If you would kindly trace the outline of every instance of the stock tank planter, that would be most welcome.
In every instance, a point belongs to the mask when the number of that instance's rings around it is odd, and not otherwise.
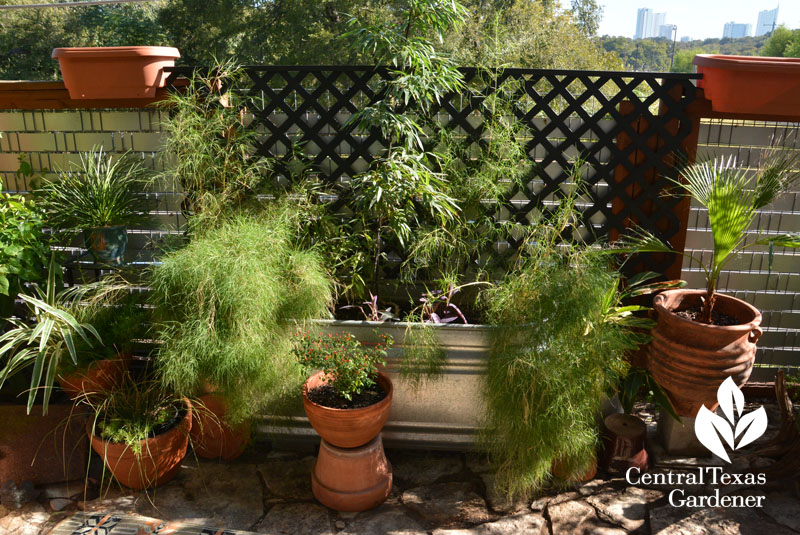
[[[697,85],[704,89],[706,98],[712,102],[712,110],[722,112],[774,116],[800,116],[800,58],[762,57],[715,55],[696,55],[693,60],[698,72],[704,76]]]
[[[117,264],[122,263],[128,240],[127,229],[123,224],[115,226],[91,228],[84,231],[84,235],[85,247],[90,251],[96,262],[101,263],[113,263]]]
[[[168,430],[140,442],[141,454],[137,456],[131,448],[121,443],[109,442],[92,433],[92,421],[86,422],[93,450],[102,457],[106,466],[117,481],[130,488],[137,490],[159,486],[169,481],[175,476],[186,453],[192,422],[192,406],[188,399],[184,399],[186,409],[181,420]]]
[[[155,97],[156,89],[164,86],[166,75],[163,68],[174,66],[175,59],[181,57],[177,48],[153,46],[122,46],[120,47],[55,48],[52,53],[52,57],[58,59],[63,79],[71,99],[130,99]]]
[[[670,290],[657,295],[653,301],[657,316],[657,325],[652,331],[652,341],[649,348],[648,368],[654,379],[668,394],[678,415],[693,418],[703,404],[712,412],[718,407],[717,391],[721,383],[730,376],[739,387],[746,383],[752,371],[756,349],[756,343],[762,332],[759,326],[762,316],[758,310],[744,301],[721,294],[716,295],[715,310],[735,318],[739,324],[729,326],[709,325],[696,322],[679,316],[676,312],[699,306],[706,290]]]
[[[312,376],[304,383],[302,391],[303,404],[309,422],[323,440],[332,445],[341,448],[356,448],[369,442],[378,435],[388,419],[392,403],[393,391],[393,384],[387,375],[380,373],[376,382],[386,392],[386,396],[379,402],[364,408],[354,409],[338,409],[326,407],[311,401],[308,396],[308,391],[323,384],[323,372],[318,372]]]

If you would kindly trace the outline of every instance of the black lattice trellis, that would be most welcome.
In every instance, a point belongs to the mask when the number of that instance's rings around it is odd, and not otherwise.
[[[482,128],[481,103],[505,80],[514,80],[514,113],[531,134],[525,145],[532,160],[536,161],[535,178],[514,192],[504,207],[510,220],[525,224],[531,211],[544,210],[560,196],[572,164],[578,156],[591,171],[583,177],[589,194],[582,206],[583,224],[593,229],[592,236],[617,235],[633,222],[670,242],[686,231],[677,210],[680,199],[662,195],[669,183],[662,177],[673,176],[674,155],[684,152],[694,124],[686,109],[696,97],[692,81],[698,75],[552,70],[508,69],[499,72],[492,84],[485,83],[476,69],[462,69],[468,90],[448,96],[432,110],[448,127],[457,128],[466,139],[481,143]],[[323,179],[338,184],[364,170],[386,145],[379,131],[359,132],[345,124],[352,114],[377,98],[381,79],[390,76],[386,69],[354,66],[318,67],[257,66],[245,68],[249,83],[243,88],[253,123],[264,134],[256,149],[260,155],[281,158],[293,143],[302,140],[311,163]],[[664,272],[675,259],[651,257],[643,261],[648,269]],[[193,71],[188,68],[174,68],[169,81]],[[512,240],[510,252],[520,245]]]

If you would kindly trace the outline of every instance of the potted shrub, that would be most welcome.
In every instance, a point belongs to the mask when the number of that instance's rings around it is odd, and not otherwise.
[[[310,423],[322,438],[319,455],[312,472],[312,491],[319,501],[330,508],[341,511],[361,511],[375,507],[388,497],[392,480],[391,468],[385,457],[379,434],[389,415],[393,392],[392,382],[386,375],[378,371],[377,366],[385,363],[386,352],[393,340],[385,335],[379,335],[380,341],[374,345],[364,346],[350,333],[325,334],[313,336],[308,332],[298,335],[294,350],[298,360],[307,370],[318,370],[306,380],[302,389],[303,405]]]
[[[105,466],[119,483],[137,490],[163,485],[174,477],[187,450],[192,420],[192,405],[187,398],[175,395],[158,382],[150,379],[140,380],[127,375],[123,381],[110,390],[88,394],[81,399],[93,409],[93,417],[87,421],[87,429],[93,450],[103,458]]]
[[[80,154],[80,163],[68,172],[60,172],[57,180],[48,181],[42,186],[43,203],[48,215],[48,221],[54,229],[66,231],[68,235],[83,230],[85,245],[98,263],[122,263],[127,243],[127,225],[143,222],[146,218],[146,197],[142,194],[146,184],[145,177],[147,172],[141,161],[129,152],[117,157],[105,152],[102,147],[95,146],[90,152]]]
[[[174,66],[175,59],[181,57],[177,48],[153,46],[117,46],[115,47],[81,47],[55,48],[52,53],[52,57],[58,59],[63,79],[71,99],[106,99],[153,98],[157,88],[164,86],[167,76],[163,68]]]
[[[721,271],[737,252],[755,245],[800,247],[800,236],[796,234],[761,236],[747,244],[746,239],[759,209],[771,203],[799,177],[791,170],[795,159],[780,151],[768,155],[765,165],[752,174],[747,170],[738,167],[734,158],[719,159],[691,164],[684,169],[681,175],[684,180],[675,182],[684,192],[707,209],[713,236],[713,252],[710,265],[694,259],[706,272],[707,286],[704,290],[670,290],[656,296],[653,303],[657,316],[657,325],[652,331],[652,341],[649,347],[648,368],[657,382],[668,394],[677,414],[684,417],[695,417],[702,405],[713,411],[717,406],[717,388],[728,377],[732,377],[740,388],[749,378],[755,357],[756,343],[762,332],[760,328],[761,314],[756,308],[739,299],[718,293],[717,284]],[[618,252],[673,252],[669,246],[651,234],[639,231],[636,236],[625,240]]]
[[[48,237],[43,233],[44,221],[41,211],[36,203],[19,195],[12,195],[2,192],[0,183],[0,320],[13,316],[15,299],[24,283],[43,282],[45,269],[49,256]]]
[[[198,232],[186,246],[164,255],[149,275],[151,303],[155,306],[154,333],[163,342],[155,361],[156,372],[161,381],[179,394],[192,397],[212,391],[217,401],[206,403],[206,409],[222,409],[192,437],[200,445],[197,451],[208,450],[221,457],[227,450],[223,444],[202,446],[204,440],[228,436],[227,432],[214,433],[214,421],[235,428],[266,408],[277,412],[282,401],[298,390],[303,380],[302,371],[292,352],[291,337],[296,328],[295,322],[324,315],[330,307],[332,286],[314,251],[301,250],[294,241],[294,210],[282,204],[275,204],[255,214],[240,214],[219,220],[216,226]]]

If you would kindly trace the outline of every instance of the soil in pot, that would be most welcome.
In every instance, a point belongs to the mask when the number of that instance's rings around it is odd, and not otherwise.
[[[123,443],[110,442],[92,433],[93,427],[91,418],[87,425],[87,430],[90,436],[93,450],[102,457],[106,466],[120,483],[135,490],[139,490],[162,485],[170,480],[175,476],[186,453],[192,422],[192,408],[189,400],[184,400],[186,407],[177,411],[173,419],[153,428],[152,436],[140,442],[141,453],[137,455],[132,448]]]
[[[714,309],[711,316],[711,324],[719,326],[730,326],[742,323],[734,317]],[[699,319],[701,312],[701,307],[693,307],[683,310],[675,311],[675,314],[683,318],[700,323]]]
[[[327,407],[314,401],[309,398],[309,392],[325,384],[323,372],[319,372],[311,377],[304,383],[302,393],[304,409],[311,425],[324,440],[334,446],[341,448],[356,448],[369,442],[378,435],[388,419],[392,401],[393,389],[391,380],[384,373],[379,373],[377,384],[385,393],[384,397],[376,403],[365,407],[348,409]]]
[[[308,396],[311,401],[318,404],[329,408],[342,409],[355,409],[364,408],[377,403],[384,399],[387,395],[384,389],[378,384],[371,388],[363,391],[359,394],[353,395],[350,401],[339,396],[331,385],[324,384],[308,390]]]

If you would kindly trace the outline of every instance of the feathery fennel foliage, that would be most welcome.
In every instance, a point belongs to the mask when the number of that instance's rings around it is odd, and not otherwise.
[[[157,307],[157,331],[163,344],[157,358],[157,368],[166,385],[183,395],[194,395],[207,383],[217,388],[229,403],[229,422],[235,423],[253,415],[266,406],[278,402],[284,395],[296,392],[303,379],[302,370],[293,355],[291,337],[295,328],[294,322],[322,316],[331,304],[331,283],[314,252],[300,249],[294,243],[294,213],[284,206],[273,206],[260,215],[237,215],[198,235],[184,248],[167,254],[151,273],[152,301]]]
[[[559,239],[569,227],[574,212],[569,198],[553,218],[533,228],[527,238],[526,255],[503,282],[483,293],[489,321],[495,327],[484,387],[486,412],[482,443],[497,467],[497,487],[510,495],[527,495],[541,487],[549,477],[552,464],[557,461],[570,474],[583,474],[594,458],[598,435],[596,419],[603,396],[626,370],[623,352],[636,347],[637,336],[621,323],[608,321],[617,302],[619,275],[607,265],[607,259],[596,250],[581,244],[564,243]]]

